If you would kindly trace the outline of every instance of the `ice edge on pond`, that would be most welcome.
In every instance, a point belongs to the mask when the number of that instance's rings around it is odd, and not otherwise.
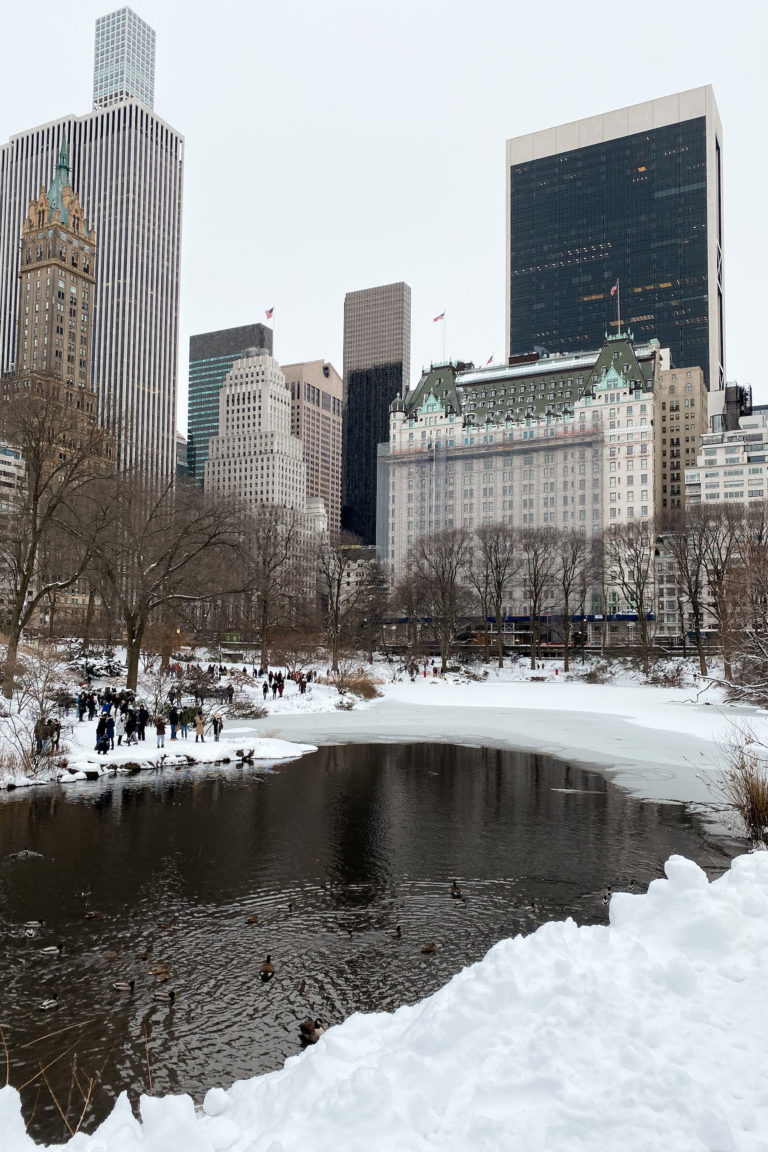
[[[749,1152],[768,1149],[768,1100],[763,1063],[768,1006],[764,991],[768,965],[768,852],[738,856],[724,875],[711,883],[697,864],[673,855],[645,894],[616,893],[611,899],[609,926],[578,926],[571,920],[546,923],[535,934],[503,940],[431,997],[391,1013],[357,1014],[325,1033],[316,1046],[287,1061],[283,1069],[207,1092],[201,1112],[187,1095],[140,1098],[141,1121],[135,1119],[124,1094],[94,1135],[77,1134],[66,1146],[70,1152],[302,1152],[444,1149],[478,1152],[595,1149]],[[16,1090],[0,1089],[0,1130],[4,1152],[30,1152],[38,1147],[26,1134]]]

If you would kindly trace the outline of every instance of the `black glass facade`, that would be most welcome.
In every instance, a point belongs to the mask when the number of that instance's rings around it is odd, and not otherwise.
[[[710,387],[709,340],[710,295],[717,287],[708,283],[706,120],[704,116],[520,164],[510,168],[510,355],[538,349],[564,353],[600,347],[606,334],[617,332],[616,296],[610,296],[611,288],[619,279],[622,327],[629,327],[639,343],[654,337],[670,349],[672,366],[700,366]],[[717,387],[717,366],[713,365],[712,387]]]
[[[343,460],[344,476],[341,519],[342,529],[360,537],[363,543],[373,545],[376,541],[377,444],[389,441],[389,409],[393,400],[402,393],[405,367],[402,360],[349,371],[346,380],[346,398],[343,432]]]

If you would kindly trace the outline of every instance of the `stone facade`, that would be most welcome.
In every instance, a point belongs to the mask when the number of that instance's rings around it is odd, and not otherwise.
[[[343,409],[343,381],[331,364],[322,360],[281,366],[291,396],[291,434],[301,440],[306,471],[307,499],[321,499],[324,504],[329,532],[334,539],[340,531],[341,507]]]

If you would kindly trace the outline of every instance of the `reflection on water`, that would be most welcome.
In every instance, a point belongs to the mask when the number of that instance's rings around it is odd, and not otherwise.
[[[72,1089],[72,1059],[91,1076],[102,1069],[90,1126],[109,1111],[116,1092],[126,1088],[134,1098],[152,1082],[155,1093],[186,1091],[199,1099],[207,1088],[276,1068],[299,1049],[297,1024],[309,1014],[335,1024],[354,1011],[388,1010],[432,992],[503,937],[532,930],[544,920],[572,915],[581,923],[606,921],[605,887],[645,889],[672,852],[684,853],[716,875],[743,844],[707,838],[695,817],[680,807],[637,802],[595,773],[538,755],[422,744],[330,747],[273,771],[210,769],[11,793],[0,804],[0,960],[3,974],[0,1019],[10,1048],[13,1084],[19,1086],[35,1138],[60,1141],[65,1130],[47,1089],[38,1089],[39,1067],[57,1061],[45,1072],[65,1111],[79,1115],[78,1088]],[[257,969],[269,952],[277,970],[274,979],[263,985]],[[42,1014],[39,1003],[58,993],[58,1009]],[[457,878],[465,900],[451,898],[451,879]],[[175,991],[174,1003],[156,1000],[155,991]],[[25,847],[43,857],[7,858]],[[113,989],[113,981],[132,981],[134,992]],[[41,951],[61,942],[61,957]],[[420,951],[427,940],[437,945],[431,956]],[[25,931],[25,922],[39,919],[46,925]]]

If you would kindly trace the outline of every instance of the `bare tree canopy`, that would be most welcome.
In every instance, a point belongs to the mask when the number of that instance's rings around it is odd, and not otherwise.
[[[568,672],[570,665],[570,654],[569,649],[571,634],[572,614],[576,603],[580,604],[583,615],[589,581],[593,555],[591,544],[584,535],[574,529],[558,533],[556,569],[556,580],[559,587],[563,620],[564,671]]]
[[[433,633],[440,650],[442,672],[446,670],[450,652],[458,634],[466,625],[466,619],[473,607],[471,594],[466,583],[472,555],[472,539],[465,529],[452,528],[443,530],[420,538],[413,546],[410,558],[412,571],[419,583],[426,613],[430,620]]]
[[[495,619],[498,668],[503,667],[503,604],[520,569],[519,537],[514,528],[501,522],[480,526],[475,533],[475,548],[469,571],[470,580],[476,591],[486,623],[486,662],[488,658],[488,641],[487,618],[492,615]]]
[[[656,533],[653,521],[638,519],[618,524],[605,534],[605,562],[609,569],[608,584],[619,588],[629,610],[637,613],[644,675],[648,676],[650,643],[649,620],[649,601],[654,585],[654,560],[656,545]]]
[[[23,480],[7,497],[7,505],[0,513],[0,578],[5,582],[9,604],[7,654],[3,677],[3,692],[7,699],[11,696],[20,636],[41,600],[73,585],[88,564],[87,533],[83,532],[84,497],[96,479],[103,476],[108,468],[108,438],[74,401],[75,394],[56,383],[37,380],[32,383],[7,382],[0,411],[0,442],[19,452],[23,463]],[[66,565],[43,564],[43,559],[55,553],[66,553]]]
[[[551,591],[555,580],[558,552],[558,536],[554,529],[546,527],[522,529],[520,533],[521,573],[521,581],[523,592],[528,601],[531,635],[530,667],[535,668],[540,646],[540,619],[546,595]]]
[[[163,607],[178,607],[221,594],[232,587],[231,570],[239,542],[237,520],[227,502],[208,497],[192,486],[167,483],[150,487],[122,472],[100,487],[92,502],[92,528],[91,546],[103,593],[125,627],[127,650],[127,687],[136,689],[142,635],[152,615]]]

